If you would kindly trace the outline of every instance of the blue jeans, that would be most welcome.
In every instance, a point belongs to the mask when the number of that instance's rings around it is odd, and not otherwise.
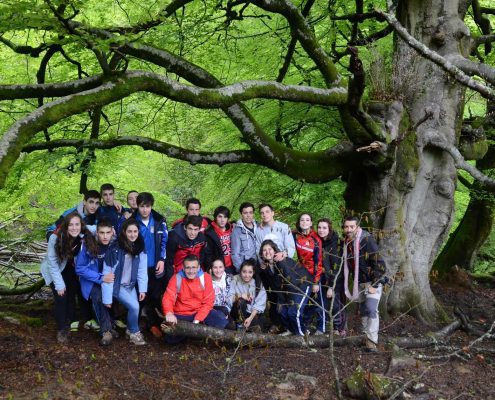
[[[97,320],[100,326],[100,334],[112,330],[113,322],[110,313],[110,309],[103,304],[102,300],[101,285],[94,284],[90,293],[89,297],[92,303],[92,306]]]
[[[135,333],[139,332],[139,326],[138,322],[139,314],[139,305],[137,293],[135,288],[129,288],[123,285],[120,286],[119,294],[117,299],[123,306],[127,308],[128,312],[127,319],[127,328],[130,333]]]

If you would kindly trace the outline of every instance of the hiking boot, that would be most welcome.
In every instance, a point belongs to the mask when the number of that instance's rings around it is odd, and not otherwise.
[[[152,326],[150,329],[151,334],[156,338],[160,338],[164,335],[163,334],[161,330],[158,326]]]
[[[92,319],[84,323],[84,329],[90,329],[96,331],[97,331],[101,328],[100,327],[96,320]]]
[[[146,343],[142,334],[139,330],[138,332],[134,333],[129,333],[129,341],[134,344],[137,345],[145,345]]]
[[[319,330],[316,330],[314,334],[316,336],[320,336],[325,334],[325,333]]]
[[[376,344],[368,338],[366,338],[365,341],[365,351],[367,352],[374,353],[378,352],[378,349]]]
[[[68,343],[69,339],[68,336],[68,332],[65,330],[61,330],[57,331],[57,342],[60,344],[64,344]]]
[[[112,333],[109,331],[105,331],[107,332],[104,332],[100,341],[100,344],[103,346],[107,346],[111,344],[113,339]]]

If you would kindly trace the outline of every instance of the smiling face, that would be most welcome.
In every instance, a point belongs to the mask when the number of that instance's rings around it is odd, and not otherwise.
[[[262,255],[264,260],[268,262],[272,262],[274,258],[275,254],[275,252],[271,245],[264,245],[262,249]]]
[[[69,236],[73,238],[74,238],[80,235],[81,231],[81,219],[79,216],[75,216],[71,218],[69,222],[67,231]]]
[[[309,231],[312,226],[312,219],[310,215],[308,214],[302,214],[299,219],[299,226],[302,231],[305,232]]]
[[[244,266],[243,266],[240,272],[241,278],[243,282],[248,283],[250,282],[253,277],[254,273],[254,269],[252,265],[246,265]]]
[[[358,226],[357,222],[352,220],[350,221],[345,221],[343,225],[343,231],[346,238],[350,240],[354,239]]]
[[[139,234],[139,230],[137,226],[133,224],[130,224],[126,229],[125,233],[126,237],[129,242],[134,243],[137,239]]]
[[[327,238],[330,232],[329,224],[327,222],[323,222],[323,221],[318,223],[317,232],[319,237],[323,239]]]
[[[212,265],[211,270],[212,268],[212,273],[214,278],[220,279],[223,275],[225,271],[225,267],[222,261],[220,260],[215,260]]]
[[[198,261],[192,260],[190,261],[184,261],[183,268],[185,274],[188,279],[195,279],[197,275],[199,269],[199,265]]]
[[[196,239],[200,231],[200,228],[192,224],[188,224],[185,228],[187,238],[190,240],[192,240]]]

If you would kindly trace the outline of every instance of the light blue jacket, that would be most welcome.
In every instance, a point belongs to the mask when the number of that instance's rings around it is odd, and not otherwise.
[[[257,259],[256,242],[256,231],[258,228],[257,222],[253,221],[254,227],[254,233],[247,229],[244,225],[241,218],[236,223],[231,236],[232,262],[238,273],[243,261],[250,259]]]
[[[57,242],[58,236],[55,234],[51,234],[49,238],[48,245],[47,253],[45,258],[41,264],[41,273],[45,281],[46,285],[50,285],[53,281],[55,288],[57,291],[65,289],[66,287],[65,283],[61,274],[65,267],[67,263],[67,259],[60,261],[56,253],[55,246]]]

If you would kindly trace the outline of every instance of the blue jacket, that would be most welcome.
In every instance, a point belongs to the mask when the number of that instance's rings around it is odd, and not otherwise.
[[[156,211],[152,210],[151,213],[148,226],[143,223],[141,217],[137,211],[131,216],[139,222],[140,232],[144,240],[147,257],[148,268],[155,268],[158,261],[164,261],[166,258],[166,248],[168,237],[168,232],[165,218]]]
[[[116,232],[117,232],[119,225],[119,221],[121,217],[121,213],[118,212],[115,206],[101,205],[100,206],[97,211],[98,220],[106,219],[110,220]]]
[[[84,244],[83,244],[76,260],[76,272],[80,279],[81,290],[84,298],[88,300],[94,284],[102,285],[103,281],[102,281],[104,274],[102,273],[103,265],[103,260],[108,246],[99,246],[99,254],[96,256],[91,255]]]
[[[112,297],[118,297],[121,285],[122,273],[125,257],[125,252],[116,243],[110,247],[106,253],[103,266],[103,275],[112,272],[115,274],[115,279],[113,283],[102,283],[102,301],[104,305],[112,304]],[[139,292],[146,293],[147,291],[148,280],[147,265],[147,257],[145,252],[141,252],[140,254],[133,257],[132,262],[131,278],[129,286],[134,287],[137,283]]]

